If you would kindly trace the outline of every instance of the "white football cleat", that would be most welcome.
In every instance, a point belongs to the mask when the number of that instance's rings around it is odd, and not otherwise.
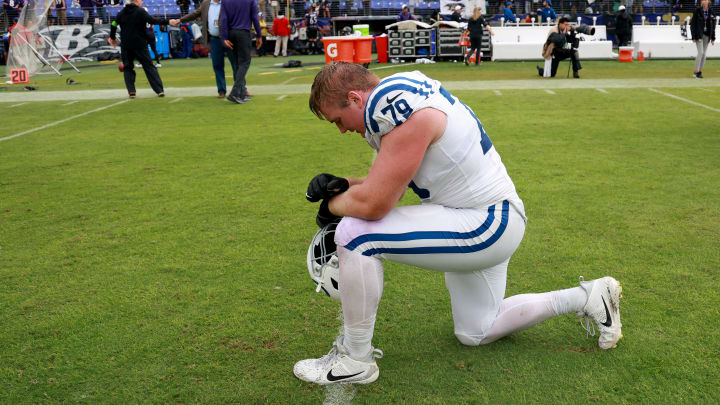
[[[581,275],[580,280],[581,287],[585,289],[588,295],[588,298],[582,312],[576,314],[581,317],[580,323],[587,332],[588,336],[595,336],[595,330],[589,319],[593,319],[600,332],[598,341],[600,349],[608,349],[616,347],[616,343],[622,338],[620,314],[619,305],[622,294],[622,288],[619,282],[610,276],[586,282]]]
[[[379,369],[375,361],[376,358],[382,358],[382,351],[373,348],[364,359],[358,360],[351,358],[348,351],[342,344],[342,335],[334,342],[333,347],[326,356],[316,359],[310,359],[302,360],[296,363],[293,370],[295,376],[301,380],[321,385],[340,383],[367,384],[375,381],[379,375]]]

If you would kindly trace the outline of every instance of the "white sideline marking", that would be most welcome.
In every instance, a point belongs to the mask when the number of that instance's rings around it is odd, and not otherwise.
[[[278,99],[275,100],[279,101],[284,99],[287,95],[282,95],[276,98]]]
[[[24,103],[21,103],[9,106],[8,108],[13,108],[25,105],[26,104],[28,103],[26,102],[22,102]]]
[[[285,85],[289,83],[297,78],[297,76],[293,77],[292,77],[288,79],[281,83],[281,85]]]
[[[596,88],[597,91],[605,94],[610,94],[604,89],[600,88]]]
[[[67,103],[61,105],[65,106],[70,105],[71,105],[78,102],[77,101],[76,99],[75,101],[71,101]]]
[[[545,89],[545,92],[549,94],[553,95],[557,94],[553,91],[548,89]]]
[[[681,97],[652,88],[647,89],[649,90],[675,99],[682,101],[701,107],[708,109],[715,112],[719,112],[720,114],[720,109],[715,108],[690,100]]]
[[[383,69],[401,67],[411,65],[420,64],[417,62],[413,62],[415,63],[408,63],[396,64],[392,64],[389,66],[376,67],[374,68],[368,69],[371,70],[379,70]]]
[[[4,141],[44,129],[55,126],[60,124],[92,113],[101,111],[129,101],[131,100],[127,99],[122,101],[118,102],[112,104],[79,114],[35,128],[8,136],[9,137],[0,138],[0,141]]]
[[[606,89],[661,88],[720,88],[720,78],[708,78],[700,80],[691,78],[683,79],[566,79],[540,80],[536,78],[529,80],[453,81],[443,82],[443,86],[449,91],[506,90],[552,89],[556,91],[560,89],[587,89],[602,88]],[[13,103],[46,101],[67,102],[71,100],[118,100],[127,98],[127,89],[96,90],[50,91],[39,92],[0,92],[0,103]],[[253,95],[310,94],[311,83],[305,84],[253,85],[249,89]],[[214,86],[178,88],[166,87],[165,92],[167,96],[171,97],[182,94],[184,98],[195,97],[207,97],[213,94],[217,95],[217,88]],[[138,98],[157,98],[156,94],[148,88],[137,90]],[[403,67],[410,64],[398,64],[386,67]]]
[[[498,96],[502,96],[502,93],[498,90],[494,90],[494,94],[496,94]]]
[[[704,88],[700,88],[698,89],[704,91],[708,92],[712,92],[712,90]]]
[[[175,103],[180,101],[184,99],[181,97],[182,98],[177,98],[169,102],[170,103]]]

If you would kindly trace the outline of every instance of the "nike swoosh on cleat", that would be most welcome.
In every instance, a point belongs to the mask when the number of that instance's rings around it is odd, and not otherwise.
[[[388,104],[393,104],[391,103],[395,101],[395,99],[397,99],[400,95],[401,94],[397,94],[396,96],[392,98],[386,97],[386,100]]]
[[[342,380],[356,376],[363,373],[363,371],[359,372],[355,374],[339,376],[336,376],[332,374],[332,369],[328,372],[327,377],[328,381],[333,381],[331,382]]]
[[[603,325],[607,327],[610,327],[612,324],[612,320],[607,306],[605,302],[604,297],[601,297],[604,307],[606,315],[606,321],[601,323]]]

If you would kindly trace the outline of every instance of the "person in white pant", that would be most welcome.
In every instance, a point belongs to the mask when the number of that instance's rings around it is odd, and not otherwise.
[[[275,41],[275,45],[274,56],[277,57],[282,49],[282,56],[287,56],[287,52],[288,40],[291,33],[291,26],[289,21],[284,15],[280,15],[273,20],[272,33],[276,38]]]
[[[715,38],[715,32],[716,20],[715,15],[709,5],[709,0],[702,0],[700,6],[695,9],[691,22],[691,33],[693,41],[697,45],[698,54],[696,55],[694,77],[697,78],[703,78],[702,72],[706,59],[708,46],[710,43],[714,46]]]
[[[313,202],[322,201],[316,220],[321,227],[339,221],[335,233],[339,263],[339,293],[343,311],[344,329],[327,355],[296,362],[293,372],[299,379],[317,384],[346,383],[369,383],[378,379],[379,369],[375,360],[382,353],[371,345],[378,306],[383,290],[383,259],[446,273],[445,282],[450,294],[455,335],[462,344],[472,346],[486,344],[556,316],[572,313],[582,314],[596,323],[600,331],[599,346],[603,349],[613,348],[622,335],[619,308],[621,286],[614,278],[608,277],[586,282],[581,279],[579,287],[537,294],[523,294],[505,298],[508,262],[523,238],[526,222],[524,206],[494,146],[474,112],[434,80],[417,71],[392,75],[382,80],[360,65],[336,63],[325,66],[315,78],[310,94],[310,108],[320,118],[335,124],[340,132],[356,131],[378,152],[366,178],[344,178],[326,174],[316,175],[309,184],[306,198]],[[420,198],[423,204],[411,206],[395,206],[409,186]]]

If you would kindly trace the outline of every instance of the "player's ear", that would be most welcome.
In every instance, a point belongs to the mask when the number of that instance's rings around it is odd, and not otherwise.
[[[361,104],[362,102],[362,95],[357,91],[349,91],[347,96],[348,98],[348,102],[352,104]]]

